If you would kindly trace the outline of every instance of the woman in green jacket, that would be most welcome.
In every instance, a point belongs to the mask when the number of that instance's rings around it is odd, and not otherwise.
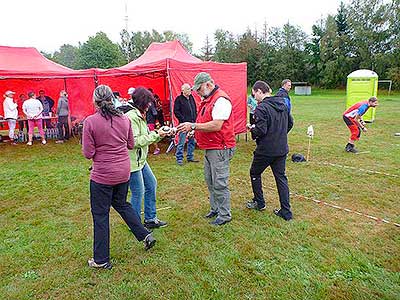
[[[130,119],[134,136],[134,149],[130,151],[131,167],[130,181],[129,183],[131,191],[131,202],[132,206],[141,219],[141,207],[143,197],[144,199],[144,226],[150,229],[153,228],[166,227],[167,223],[158,219],[156,215],[156,197],[157,181],[150,167],[147,162],[148,149],[150,144],[159,142],[167,134],[162,131],[149,131],[146,121],[146,114],[153,100],[153,96],[151,92],[144,88],[138,87],[132,95],[133,105],[133,109],[127,112],[126,116]]]

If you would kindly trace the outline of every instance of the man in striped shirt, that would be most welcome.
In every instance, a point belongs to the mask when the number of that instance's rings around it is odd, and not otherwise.
[[[367,101],[361,101],[353,105],[349,108],[343,113],[343,119],[349,129],[351,134],[348,142],[345,148],[346,152],[356,153],[358,152],[354,145],[355,141],[359,140],[361,134],[361,130],[365,132],[368,130],[365,126],[365,122],[362,119],[362,117],[367,111],[370,107],[376,107],[378,104],[378,100],[376,97],[372,97]]]

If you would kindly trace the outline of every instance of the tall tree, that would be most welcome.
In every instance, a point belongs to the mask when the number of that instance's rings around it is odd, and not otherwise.
[[[215,31],[214,36],[216,42],[215,45],[214,60],[219,62],[223,62],[230,63],[235,62],[234,57],[235,59],[235,52],[237,45],[237,43],[232,33],[231,32],[220,29],[219,29]]]
[[[311,42],[307,43],[305,49],[307,56],[307,61],[309,73],[308,77],[311,82],[315,84],[319,85],[321,81],[321,71],[322,67],[321,58],[321,40],[324,34],[324,29],[321,24],[322,20],[312,26],[312,33]]]
[[[150,45],[151,43],[156,42],[163,42],[175,40],[179,40],[188,51],[191,52],[193,45],[189,38],[188,34],[182,33],[178,33],[171,31],[165,31],[161,33],[153,29],[151,32],[147,31],[140,31],[128,33],[125,29],[120,32],[121,40],[120,47],[125,57],[131,61],[141,56]]]
[[[59,51],[54,52],[51,59],[56,62],[60,64],[73,69],[77,69],[79,66],[79,48],[69,44],[65,44],[60,47]]]
[[[350,37],[355,49],[355,55],[358,59],[360,67],[376,70],[377,66],[377,55],[380,54],[386,53],[392,50],[391,42],[392,40],[389,23],[390,19],[390,5],[382,0],[352,0],[348,7],[348,11],[349,15],[348,20],[350,28]]]
[[[209,39],[209,37],[210,36],[206,35],[206,39],[204,43],[204,45],[201,50],[201,54],[200,58],[205,61],[209,61],[212,60],[213,56],[213,48]]]
[[[119,45],[124,57],[125,58],[127,63],[133,60],[134,59],[133,55],[134,51],[133,49],[133,45],[131,42],[131,36],[129,32],[127,30],[123,29],[120,33],[121,41],[120,45]]]
[[[121,51],[118,45],[113,43],[107,36],[104,32],[99,32],[94,36],[89,37],[88,41],[83,44],[80,49],[79,54],[79,68],[90,68],[94,67],[101,68],[109,68],[121,66],[126,62]]]
[[[308,81],[308,73],[306,69],[306,59],[305,46],[308,41],[308,35],[299,27],[287,23],[281,28],[274,27],[269,31],[268,44],[276,50],[273,53],[274,64],[271,67],[271,76],[273,79],[272,83],[276,85],[284,78],[289,78],[293,81]]]

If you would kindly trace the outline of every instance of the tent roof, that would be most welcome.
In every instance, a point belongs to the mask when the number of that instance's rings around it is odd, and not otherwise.
[[[118,69],[124,70],[128,70],[136,66],[141,65],[145,65],[167,60],[167,59],[171,59],[182,62],[191,63],[200,63],[203,61],[188,53],[186,49],[183,46],[178,40],[162,43],[152,43],[144,53],[144,54],[137,59],[124,66],[123,66]]]
[[[85,76],[85,74],[93,73],[93,71],[87,70],[77,71],[58,64],[47,59],[36,49],[32,47],[20,47],[0,46],[0,78],[54,78],[58,77]]]

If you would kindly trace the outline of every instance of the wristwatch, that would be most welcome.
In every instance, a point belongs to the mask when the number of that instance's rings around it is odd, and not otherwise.
[[[191,129],[194,130],[195,130],[196,126],[196,124],[194,123],[191,124]]]

